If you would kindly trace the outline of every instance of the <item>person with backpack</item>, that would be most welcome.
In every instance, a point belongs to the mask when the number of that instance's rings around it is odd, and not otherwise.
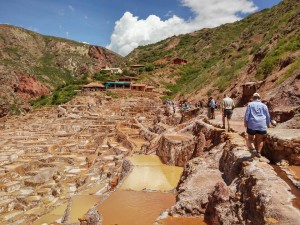
[[[210,109],[211,115],[210,119],[215,119],[215,113],[216,103],[213,97],[209,97],[209,101],[208,105]]]

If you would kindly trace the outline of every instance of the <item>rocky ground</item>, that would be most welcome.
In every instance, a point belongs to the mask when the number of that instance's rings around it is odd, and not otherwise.
[[[245,108],[236,108],[233,115],[231,133],[221,128],[221,116],[218,110],[215,120],[207,120],[205,109],[192,109],[183,115],[177,110],[175,114],[168,113],[154,93],[147,93],[116,90],[119,98],[112,99],[98,93],[88,93],[80,95],[66,105],[41,110],[18,117],[11,117],[1,121],[1,160],[0,179],[1,209],[0,220],[6,223],[23,224],[36,221],[32,224],[50,223],[56,220],[59,224],[101,224],[102,216],[94,206],[98,206],[116,190],[120,190],[120,186],[132,169],[132,163],[125,159],[128,155],[158,155],[164,164],[183,167],[183,172],[176,189],[176,203],[158,217],[155,224],[167,224],[175,218],[203,218],[195,224],[204,224],[203,217],[208,224],[278,224],[295,225],[300,223],[299,199],[299,147],[300,133],[298,129],[284,129],[276,127],[269,129],[264,150],[264,157],[260,159],[253,157],[247,148],[242,120]],[[75,213],[74,206],[81,205],[82,199],[89,199],[89,204],[84,204],[86,209],[79,213]],[[116,191],[115,196],[121,193]]]

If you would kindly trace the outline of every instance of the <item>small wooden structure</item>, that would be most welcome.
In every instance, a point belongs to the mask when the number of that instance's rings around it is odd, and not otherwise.
[[[114,68],[104,67],[106,68],[102,68],[101,70],[108,71],[111,73],[117,74],[121,74],[123,72],[122,69],[118,68]]]
[[[155,87],[153,86],[146,86],[146,90],[144,91],[148,92],[152,92],[153,91]]]
[[[146,66],[142,64],[133,64],[135,65],[130,65],[131,70],[132,69],[136,69],[143,68]]]
[[[131,90],[140,91],[146,91],[146,84],[131,84],[130,88]]]
[[[93,82],[91,83],[90,83],[86,85],[85,84],[82,88],[82,91],[102,91],[106,90],[105,86],[102,84],[97,82]]]

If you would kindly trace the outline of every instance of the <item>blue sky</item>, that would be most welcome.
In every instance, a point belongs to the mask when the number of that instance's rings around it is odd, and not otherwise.
[[[78,41],[106,47],[122,55],[126,55],[137,46],[156,42],[171,36],[180,34],[187,33],[207,27],[215,27],[224,23],[236,21],[250,14],[278,4],[281,0],[150,0],[50,0],[1,0],[0,5],[0,23],[18,26],[43,34],[66,38]]]

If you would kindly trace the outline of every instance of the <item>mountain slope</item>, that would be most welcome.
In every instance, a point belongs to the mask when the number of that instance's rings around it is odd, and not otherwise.
[[[277,99],[281,96],[268,96],[269,91],[281,85],[288,79],[296,80],[300,69],[300,2],[296,0],[285,0],[271,9],[267,9],[252,15],[240,21],[230,24],[226,24],[213,29],[205,29],[188,34],[172,37],[157,43],[137,48],[124,59],[124,64],[155,64],[155,70],[141,74],[141,78],[146,82],[165,87],[170,90],[169,96],[181,99],[187,98],[191,100],[197,100],[205,98],[210,95],[214,95],[220,99],[223,92],[230,92],[239,104],[243,104],[247,101],[242,98],[242,85],[248,82],[256,82],[257,90],[263,93],[263,97]],[[177,57],[187,60],[189,64],[180,66],[172,64],[172,60]],[[299,105],[299,97],[297,101],[289,100],[291,106]],[[294,82],[295,87],[299,84]],[[295,95],[300,94],[296,91]]]
[[[41,35],[18,27],[0,24],[0,116],[7,114],[10,109],[21,109],[27,107],[27,101],[47,94],[56,89],[65,85],[70,82],[99,70],[102,66],[115,66],[121,58],[121,56],[102,47],[89,45],[65,39],[54,37]]]

